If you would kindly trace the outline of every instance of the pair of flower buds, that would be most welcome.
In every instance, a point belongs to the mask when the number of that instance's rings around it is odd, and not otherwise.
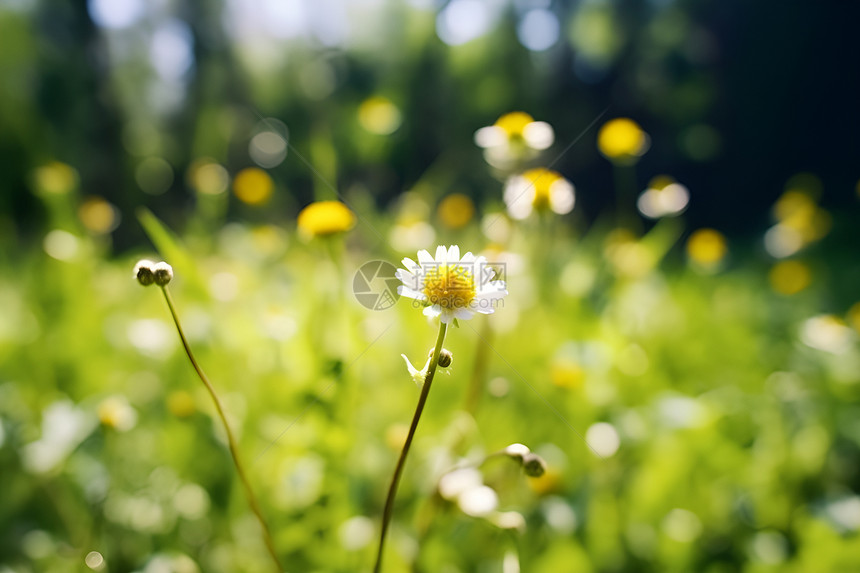
[[[164,287],[173,279],[173,271],[171,266],[167,263],[163,261],[156,263],[152,261],[143,259],[139,261],[135,266],[133,272],[135,277],[141,285],[146,286],[153,284]]]

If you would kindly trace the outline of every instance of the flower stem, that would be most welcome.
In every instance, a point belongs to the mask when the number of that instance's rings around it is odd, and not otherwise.
[[[373,573],[379,573],[381,570],[383,553],[387,530],[393,513],[393,506],[399,482],[414,435],[428,396],[438,363],[447,328],[447,323],[440,323],[440,328],[434,350],[421,391],[414,415],[388,490],[384,511],[377,556]]]
[[[229,448],[233,462],[244,488],[248,502],[262,529],[264,541],[268,551],[278,572],[281,573],[283,570],[277,556],[270,532],[249,481],[239,455],[238,446],[223,409],[222,404],[215,390],[195,358],[182,328],[171,296],[167,286],[162,286],[162,290],[185,351],[197,374],[210,394],[227,436]]]

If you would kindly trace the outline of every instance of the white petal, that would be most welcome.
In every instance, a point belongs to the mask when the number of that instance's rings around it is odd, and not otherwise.
[[[405,269],[397,269],[395,272],[395,277],[405,284],[410,285],[415,284],[416,278],[414,271],[408,271]]]
[[[503,145],[507,140],[507,138],[504,130],[496,125],[484,127],[476,131],[474,138],[475,144],[482,148],[495,147],[493,146]]]
[[[550,194],[550,208],[557,214],[563,215],[572,211],[575,201],[574,186],[565,180],[560,180],[553,183],[549,190]]]
[[[440,318],[441,322],[447,324],[453,321],[455,317],[453,311],[450,309],[441,309],[441,313]]]
[[[421,268],[420,265],[410,258],[406,257],[400,262],[410,273],[414,274],[420,271]]]
[[[399,295],[405,297],[410,298],[421,301],[425,301],[428,300],[426,295],[418,291],[408,287],[408,286],[401,285],[397,287],[397,291]]]
[[[506,285],[506,281],[497,280],[495,281],[491,281],[486,283],[479,288],[476,294],[479,296],[487,294],[496,294],[498,293],[507,294]]]
[[[421,250],[417,252],[418,260],[419,264],[420,262],[420,266],[423,266],[427,264],[431,264],[435,261],[427,250]]]
[[[471,319],[474,315],[473,311],[468,308],[458,308],[453,310],[453,314],[454,318],[465,320]]]
[[[525,126],[523,130],[523,136],[529,146],[538,150],[543,150],[549,148],[554,141],[554,133],[552,128],[548,123],[540,121],[536,121]]]
[[[435,262],[440,263],[446,263],[447,259],[447,250],[445,246],[441,245],[437,247],[435,255]]]
[[[454,264],[460,262],[460,251],[458,245],[452,245],[448,248],[447,259],[448,264]]]
[[[481,307],[479,306],[474,309],[475,312],[482,314],[491,314],[495,312],[495,308],[491,306],[485,307]]]
[[[476,260],[475,256],[471,252],[467,252],[461,259],[461,263],[465,265],[469,265],[474,264]]]
[[[423,314],[428,317],[434,317],[438,316],[443,313],[441,306],[437,304],[427,307],[423,310]]]

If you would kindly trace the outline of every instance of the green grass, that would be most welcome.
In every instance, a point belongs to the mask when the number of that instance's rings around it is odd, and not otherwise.
[[[603,253],[607,231],[598,226],[578,238],[563,224],[547,230],[523,225],[506,248],[522,257],[521,269],[509,268],[509,296],[498,313],[450,328],[445,345],[455,355],[452,368],[438,374],[399,488],[385,571],[498,572],[505,558],[529,572],[632,571],[688,572],[860,571],[858,474],[860,353],[853,330],[835,330],[850,342],[841,354],[813,348],[801,340],[807,319],[833,309],[830,285],[822,279],[790,298],[770,290],[769,263],[734,244],[723,270],[705,275],[686,264],[677,231],[644,245],[659,259],[654,269],[634,278],[620,275]],[[256,572],[269,568],[258,528],[248,508],[208,396],[186,360],[158,289],[142,289],[130,275],[137,257],[162,258],[153,249],[113,256],[103,237],[87,234],[67,205],[53,210],[55,225],[77,235],[77,255],[58,261],[37,245],[11,250],[0,260],[0,531],[0,571],[81,571],[89,551],[103,555],[105,571]],[[415,252],[384,243],[395,218],[388,213],[369,213],[343,238],[302,243],[291,226],[263,227],[243,222],[171,235],[148,213],[140,218],[157,249],[177,271],[171,290],[196,356],[223,398],[282,562],[292,572],[368,571],[372,565],[385,493],[398,453],[396,437],[409,422],[418,394],[399,355],[422,365],[436,330],[405,298],[389,311],[367,311],[351,295],[352,275],[366,260],[398,260]],[[516,441],[527,445],[549,464],[544,478],[529,478],[508,459],[483,464],[483,482],[497,490],[500,510],[521,512],[527,525],[520,531],[503,530],[486,519],[467,516],[435,492],[440,477],[464,458],[475,461]],[[611,423],[621,439],[617,451],[598,456],[583,438],[599,422]],[[454,234],[439,228],[441,242],[477,252],[488,245],[475,222]],[[125,429],[100,422],[99,410],[110,396],[127,403],[134,418]],[[595,276],[590,287],[570,295],[571,260]],[[483,390],[473,412],[463,411],[478,356]],[[563,387],[552,382],[567,372],[573,382]]]

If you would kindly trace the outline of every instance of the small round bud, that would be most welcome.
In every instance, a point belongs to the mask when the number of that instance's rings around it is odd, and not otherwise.
[[[541,457],[533,453],[523,455],[522,462],[525,474],[531,477],[540,477],[546,472],[546,463]]]
[[[138,261],[134,268],[134,276],[142,286],[149,286],[155,282],[155,276],[153,270],[154,262],[144,259],[139,261]]]
[[[506,447],[504,451],[505,455],[518,460],[522,460],[523,456],[524,456],[530,453],[530,449],[526,446],[520,443],[515,443]]]
[[[453,355],[448,349],[442,348],[439,355],[438,366],[442,368],[446,368],[450,366],[453,360]],[[432,357],[433,350],[434,349],[430,349],[430,354]]]
[[[155,283],[159,286],[165,286],[173,279],[173,271],[171,266],[167,263],[162,261],[154,265],[152,269]]]

